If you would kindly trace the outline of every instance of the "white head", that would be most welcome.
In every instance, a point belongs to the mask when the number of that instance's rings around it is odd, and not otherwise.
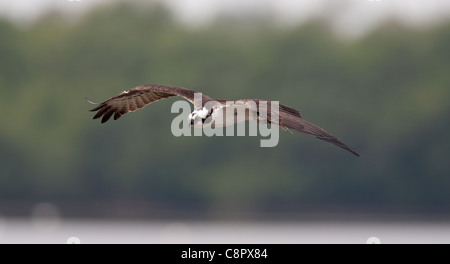
[[[190,121],[190,125],[195,126],[202,126],[203,122],[203,120],[207,117],[209,110],[204,107],[200,109],[195,109],[190,115],[189,113],[188,120]]]

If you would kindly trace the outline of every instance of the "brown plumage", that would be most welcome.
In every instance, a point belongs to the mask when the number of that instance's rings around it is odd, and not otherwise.
[[[114,114],[114,120],[118,119],[123,115],[129,112],[133,112],[159,100],[175,96],[181,96],[188,100],[194,104],[194,94],[198,92],[180,87],[160,85],[142,85],[135,88],[123,92],[99,104],[100,105],[89,111],[98,111],[93,119],[101,118],[102,116],[101,123],[107,122]],[[212,99],[202,94],[203,98],[203,103]]]
[[[188,89],[174,86],[158,85],[142,85],[123,92],[101,103],[90,111],[97,111],[93,118],[94,119],[102,118],[101,123],[108,121],[113,115],[115,121],[126,113],[135,111],[159,100],[175,96],[179,96],[184,98],[194,104],[194,94],[199,92]],[[264,109],[267,114],[265,117],[268,123],[274,124],[286,129],[292,129],[302,133],[314,136],[320,139],[334,144],[358,156],[358,153],[321,128],[303,119],[299,111],[290,107],[280,104],[278,111],[279,118],[278,122],[274,122],[271,118],[272,114],[269,107],[270,101],[255,99],[238,100],[245,103],[251,101],[257,104],[250,104],[247,108],[254,112],[260,117],[260,108],[261,102],[265,102],[267,107]],[[202,94],[202,100],[201,105],[194,105],[195,109],[203,107],[207,101],[216,101],[219,103],[213,105],[208,111],[208,117],[216,109],[220,107],[226,107],[227,100],[219,99],[214,99]]]

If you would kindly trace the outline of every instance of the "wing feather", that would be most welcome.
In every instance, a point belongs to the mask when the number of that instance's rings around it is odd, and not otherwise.
[[[143,100],[142,98],[145,96],[136,96],[135,99],[137,106],[140,108],[144,107],[146,104]]]
[[[103,116],[101,122],[103,123],[109,120],[112,115],[114,114],[114,110],[110,109],[109,108]]]
[[[194,104],[194,95],[196,91],[180,87],[174,86],[158,85],[151,84],[147,85],[142,85],[123,92],[101,103],[96,107],[90,110],[94,112],[99,111],[94,115],[93,119],[102,118],[101,123],[107,122],[114,114],[114,120],[118,119],[123,115],[137,110],[159,100],[175,96],[179,96],[184,98]],[[206,95],[202,95],[202,105],[207,101],[212,99]]]
[[[128,100],[129,106],[129,111],[136,111],[138,108],[136,101],[136,97],[135,96],[129,99],[131,100]]]
[[[305,120],[300,117],[284,111],[280,111],[280,126],[298,131],[307,134],[314,136],[317,138],[336,145],[350,152],[359,157],[360,155],[355,151],[335,137],[320,127]]]
[[[293,108],[280,104],[278,109],[276,109],[273,113],[270,105],[270,101],[262,100],[249,99],[247,100],[242,100],[245,102],[252,101],[256,101],[257,109],[254,108],[254,104],[246,104],[252,111],[256,111],[259,117],[260,116],[260,112],[267,113],[266,117],[261,117],[264,121],[264,119],[269,123],[274,124],[286,129],[292,129],[297,131],[303,133],[314,136],[319,139],[323,140],[336,145],[350,152],[359,157],[360,155],[355,151],[335,137],[318,126],[307,121],[302,119],[301,115],[299,111]],[[275,122],[272,117],[272,116],[278,112],[279,115],[278,122]],[[265,102],[262,105],[261,102]]]
[[[96,119],[102,116],[107,112],[109,108],[108,107],[100,108],[102,107],[98,107],[96,108],[95,109],[95,110],[94,109],[91,111],[95,111],[98,110],[99,110],[94,117],[94,119]]]

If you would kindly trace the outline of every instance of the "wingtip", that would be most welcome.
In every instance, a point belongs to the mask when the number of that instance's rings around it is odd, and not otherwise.
[[[360,154],[355,151],[351,151],[355,156],[360,157]]]
[[[338,146],[348,151],[358,157],[360,157],[360,154],[351,148],[341,142],[340,142],[342,145],[339,144]]]

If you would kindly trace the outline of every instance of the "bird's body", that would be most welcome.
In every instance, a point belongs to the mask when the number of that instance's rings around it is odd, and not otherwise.
[[[280,104],[273,108],[270,101],[258,99],[244,99],[232,101],[221,99],[215,99],[190,89],[175,86],[157,85],[142,85],[132,89],[123,92],[101,103],[90,111],[99,111],[95,114],[94,119],[101,118],[102,123],[107,122],[113,115],[115,121],[126,113],[135,111],[159,100],[175,96],[181,96],[194,104],[194,111],[187,117],[190,121],[191,125],[199,127],[211,126],[216,127],[222,127],[248,121],[257,121],[279,126],[285,129],[290,129],[314,136],[320,139],[334,144],[358,156],[359,154],[330,134],[321,128],[302,119],[301,114],[296,110],[290,107]]]

